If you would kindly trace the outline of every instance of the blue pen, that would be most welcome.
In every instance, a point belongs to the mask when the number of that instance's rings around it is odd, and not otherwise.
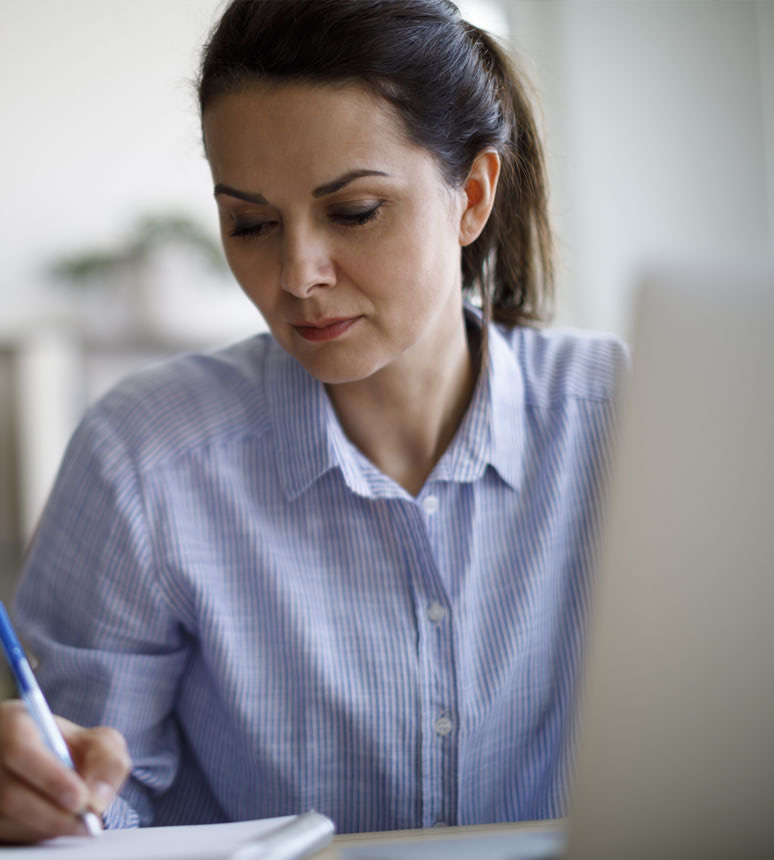
[[[45,742],[58,758],[70,769],[76,770],[68,748],[32,671],[26,656],[16,635],[4,604],[0,600],[0,636],[5,654],[16,683],[20,696],[38,727]],[[85,812],[80,816],[89,834],[93,836],[99,835],[102,830],[98,817],[92,812]]]

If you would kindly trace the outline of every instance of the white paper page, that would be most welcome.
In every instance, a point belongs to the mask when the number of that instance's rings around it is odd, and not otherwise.
[[[207,825],[177,826],[105,831],[98,838],[83,837],[65,837],[26,847],[0,847],[1,860],[16,858],[34,858],[38,860],[176,860],[223,860],[240,845],[247,841],[267,835],[290,818],[274,818],[253,821]]]

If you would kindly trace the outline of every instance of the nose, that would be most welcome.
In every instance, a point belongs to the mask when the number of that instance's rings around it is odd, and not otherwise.
[[[329,249],[324,239],[310,230],[286,230],[283,238],[282,257],[281,286],[283,290],[299,298],[307,298],[314,290],[333,286],[336,281],[335,267],[332,262]]]

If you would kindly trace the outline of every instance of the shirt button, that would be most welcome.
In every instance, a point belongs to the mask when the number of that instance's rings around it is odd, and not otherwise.
[[[434,730],[438,736],[446,736],[451,732],[453,725],[450,719],[444,716],[437,719],[434,725]]]
[[[446,608],[438,602],[433,602],[429,607],[427,611],[427,618],[434,623],[439,623],[446,617]]]
[[[425,512],[430,515],[436,513],[439,507],[439,501],[437,496],[433,495],[427,495],[422,502],[422,506]]]

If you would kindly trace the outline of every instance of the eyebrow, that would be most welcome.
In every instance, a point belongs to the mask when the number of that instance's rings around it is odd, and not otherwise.
[[[390,175],[380,170],[359,169],[348,172],[333,180],[314,189],[312,193],[313,197],[318,198],[334,193],[353,181],[366,176],[386,176]],[[260,194],[237,189],[222,183],[217,183],[214,187],[214,195],[223,194],[260,205],[268,205],[268,201]]]
[[[359,178],[367,176],[387,176],[388,174],[382,171],[367,169],[351,170],[338,178],[328,183],[324,184],[313,190],[312,195],[317,198],[329,195],[339,190],[351,182]]]

